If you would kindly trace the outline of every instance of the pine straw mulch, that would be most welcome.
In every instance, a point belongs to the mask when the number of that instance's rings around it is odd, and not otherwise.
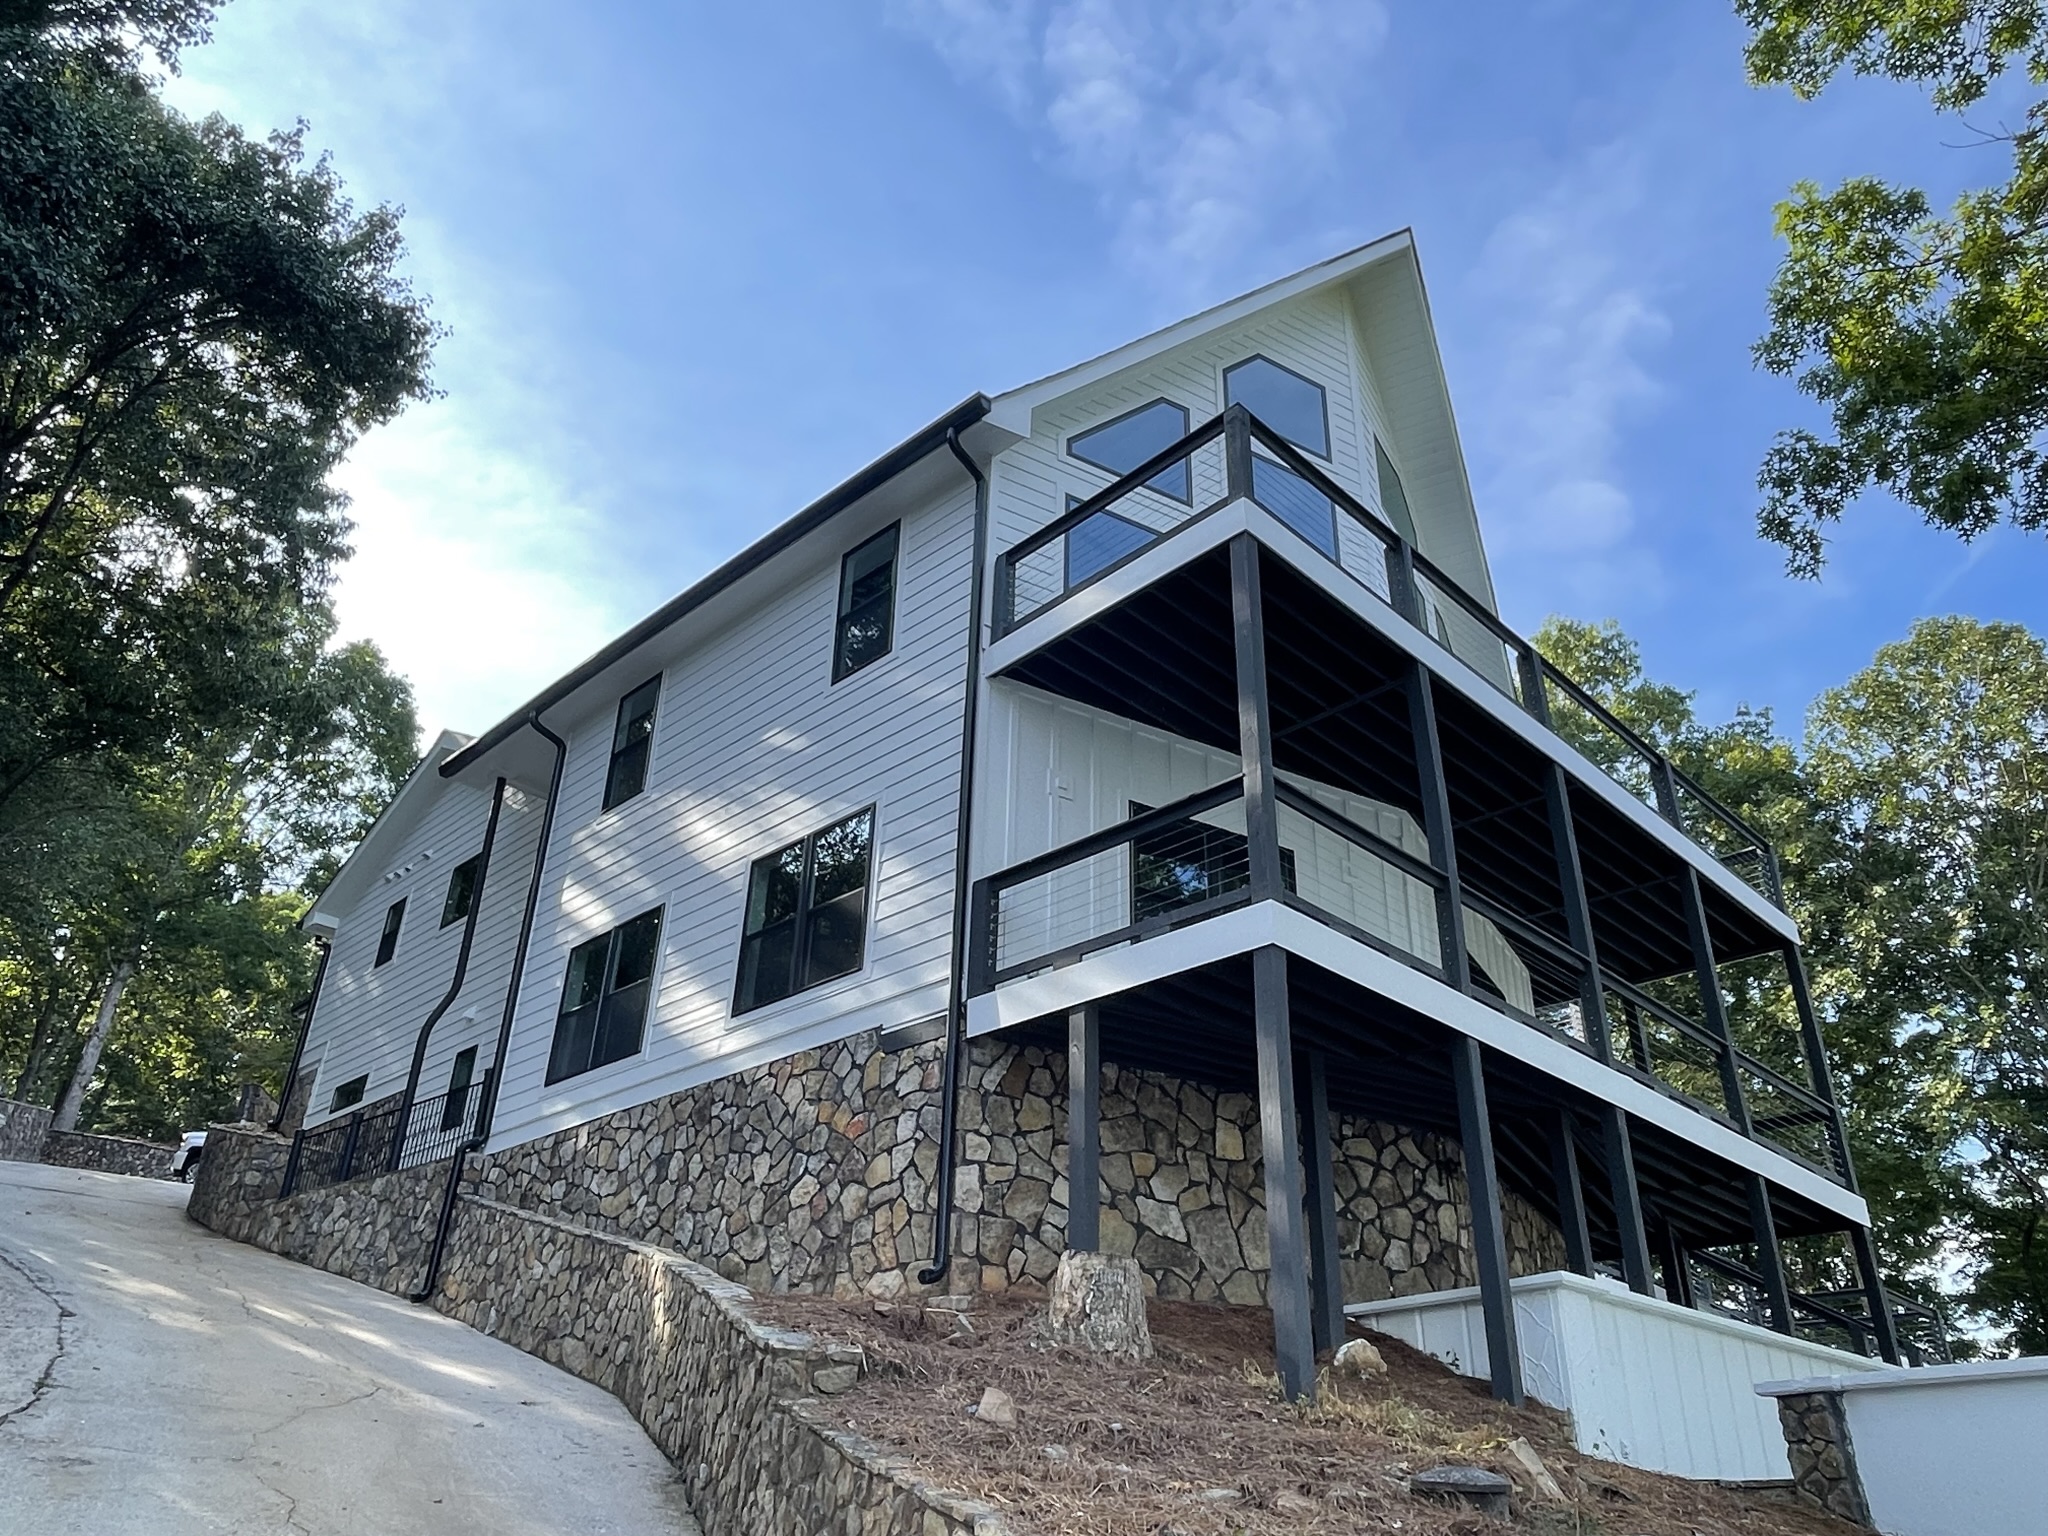
[[[916,1461],[927,1479],[1002,1508],[1019,1531],[1045,1536],[1252,1536],[1386,1531],[1411,1536],[1481,1536],[1510,1528],[1471,1511],[1412,1498],[1404,1487],[1408,1474],[1453,1461],[1516,1474],[1503,1449],[1518,1436],[1530,1442],[1567,1495],[1567,1503],[1541,1503],[1518,1481],[1513,1529],[1549,1536],[1848,1536],[1855,1528],[1796,1505],[1785,1492],[1699,1483],[1597,1460],[1574,1451],[1564,1415],[1533,1403],[1515,1410],[1493,1402],[1486,1388],[1391,1338],[1370,1333],[1390,1367],[1377,1381],[1323,1382],[1314,1406],[1286,1405],[1273,1375],[1270,1314],[1260,1309],[1155,1301],[1147,1305],[1157,1356],[1146,1364],[1120,1364],[1054,1346],[1043,1336],[1043,1299],[1019,1296],[975,1298],[969,1333],[941,1333],[919,1304],[764,1295],[751,1308],[761,1319],[865,1350],[870,1374],[832,1406],[837,1422]],[[1016,1400],[1016,1428],[984,1423],[969,1412],[992,1384]]]

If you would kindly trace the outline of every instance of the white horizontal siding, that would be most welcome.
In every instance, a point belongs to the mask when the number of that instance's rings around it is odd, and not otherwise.
[[[340,917],[302,1060],[314,1076],[307,1124],[325,1119],[335,1086],[367,1073],[366,1101],[402,1088],[419,1027],[444,992],[452,973],[463,924],[440,925],[451,872],[481,850],[490,796],[460,783],[421,783],[414,792],[434,795],[434,801],[391,860],[389,871],[410,870],[394,879],[377,878],[355,907]],[[396,951],[387,965],[376,967],[374,960],[389,905],[402,898],[407,902]],[[479,959],[502,951],[509,964],[510,934],[478,934]],[[508,802],[499,840],[517,816]],[[488,882],[486,913],[495,906],[489,886],[509,881]]]
[[[830,680],[840,555],[887,521],[877,514],[851,526],[827,555],[793,571],[786,588],[683,654],[651,648],[647,671],[664,673],[645,793],[607,813],[600,810],[615,715],[615,700],[578,722],[570,737],[553,840],[493,1140],[509,1145],[861,1030],[921,1019],[944,1008],[950,957],[956,811],[974,500],[965,488],[903,513],[892,653],[836,686]],[[731,1009],[748,871],[754,859],[871,804],[877,809],[866,961],[858,973],[736,1018]],[[641,1054],[551,1086],[543,1083],[569,950],[655,906],[664,912],[655,994]]]

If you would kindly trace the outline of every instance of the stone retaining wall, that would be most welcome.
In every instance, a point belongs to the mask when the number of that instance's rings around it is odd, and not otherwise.
[[[47,1164],[133,1176],[163,1179],[171,1178],[171,1160],[176,1147],[130,1138],[51,1130],[42,1146],[41,1160]]]
[[[435,1305],[444,1312],[612,1392],[679,1468],[693,1512],[711,1536],[1003,1536],[1008,1528],[993,1509],[918,1481],[904,1461],[832,1426],[824,1399],[853,1385],[863,1366],[858,1352],[759,1323],[746,1313],[747,1291],[674,1253],[469,1194],[460,1196]],[[187,1213],[215,1231],[401,1293],[415,1285],[449,1165],[439,1163],[276,1201],[290,1142],[252,1127],[223,1127],[212,1130]]]
[[[1779,1396],[1777,1400],[1781,1428],[1785,1437],[1796,1489],[1804,1500],[1832,1514],[1866,1527],[1873,1522],[1858,1472],[1840,1393],[1817,1392]]]
[[[482,1190],[498,1201],[677,1250],[756,1290],[901,1294],[930,1255],[943,1048],[939,1041],[884,1053],[871,1032],[632,1108],[490,1155],[478,1164]],[[1165,1297],[1263,1303],[1269,1267],[1258,1118],[1250,1097],[1111,1065],[1104,1069],[1101,1124],[1104,1249],[1136,1256],[1152,1290]],[[962,1089],[952,1290],[996,1290],[1048,1281],[1063,1247],[1067,1220],[1065,1053],[984,1039],[973,1043]],[[1476,1283],[1468,1199],[1456,1142],[1343,1117],[1335,1178],[1347,1300],[1371,1300]],[[1508,1196],[1510,1259],[1516,1274],[1561,1267],[1561,1238],[1530,1206]]]
[[[39,1161],[53,1115],[49,1108],[0,1098],[0,1160]]]

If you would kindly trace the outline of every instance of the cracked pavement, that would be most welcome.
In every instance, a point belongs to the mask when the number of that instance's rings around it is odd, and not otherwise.
[[[469,1536],[695,1532],[668,1462],[609,1394],[421,1306],[214,1236],[184,1217],[187,1188],[171,1183],[0,1161],[0,1531],[91,1531],[96,1536],[252,1536],[261,1533]]]

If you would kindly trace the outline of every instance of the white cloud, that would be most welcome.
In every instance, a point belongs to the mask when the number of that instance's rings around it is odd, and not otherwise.
[[[1644,359],[1671,331],[1646,273],[1625,261],[1627,230],[1641,210],[1640,170],[1626,153],[1612,148],[1591,153],[1530,202],[1498,221],[1472,273],[1475,330],[1489,338],[1483,366],[1468,371],[1476,430],[1467,441],[1492,550],[1498,564],[1528,570],[1551,606],[1605,614],[1623,594],[1639,600],[1662,589],[1665,578],[1654,553],[1637,535],[1636,507],[1619,463],[1621,436],[1630,420],[1653,404],[1662,392]]]
[[[1117,230],[1120,254],[1135,266],[1190,287],[1263,235],[1268,215],[1314,189],[1330,175],[1348,101],[1360,94],[1359,69],[1377,52],[1388,26],[1379,0],[1099,0],[892,0],[893,19],[926,37],[961,76],[986,84],[1017,120],[1045,135],[1064,170],[1095,190]]]

